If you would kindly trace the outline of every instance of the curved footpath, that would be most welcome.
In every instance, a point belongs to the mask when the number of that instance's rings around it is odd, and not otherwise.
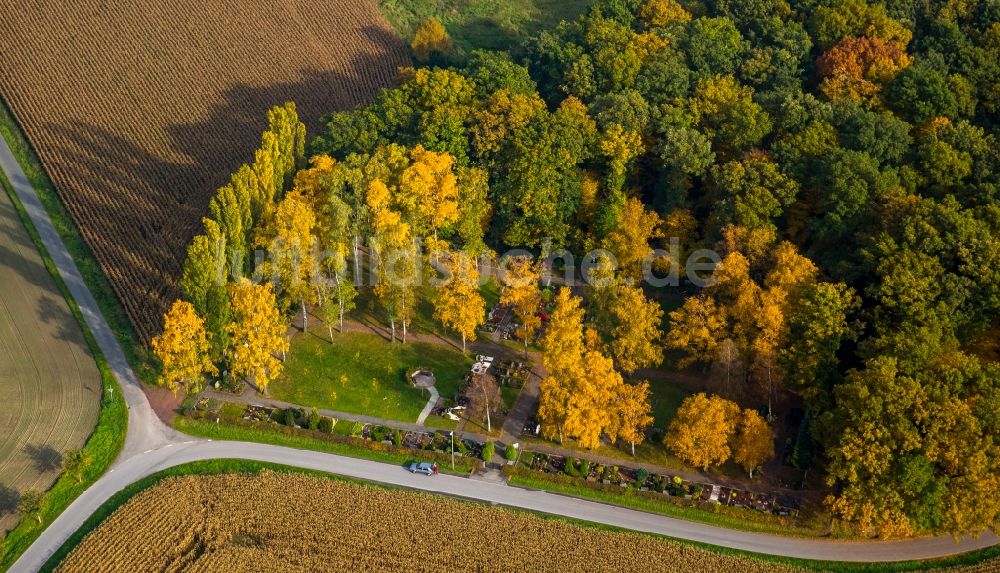
[[[129,408],[129,429],[124,448],[109,472],[78,497],[40,536],[10,569],[14,572],[34,572],[113,494],[143,477],[170,467],[198,460],[237,458],[284,464],[430,492],[461,497],[725,547],[773,555],[807,559],[864,562],[915,560],[941,557],[988,547],[1000,541],[993,532],[956,542],[950,537],[928,537],[897,541],[844,542],[786,537],[727,529],[558,495],[454,476],[442,475],[431,477],[409,474],[399,466],[297,449],[242,442],[218,442],[190,438],[164,425],[152,410],[119,345],[35,193],[4,140],[0,136],[0,166],[7,175],[92,332],[124,392]]]

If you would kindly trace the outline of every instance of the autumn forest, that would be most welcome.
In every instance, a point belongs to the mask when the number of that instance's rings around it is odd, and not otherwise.
[[[784,395],[805,409],[827,488],[826,510],[864,534],[890,536],[934,532],[971,533],[994,527],[1000,518],[1000,146],[1000,6],[996,2],[820,0],[598,0],[585,15],[541,32],[508,52],[459,49],[433,18],[418,25],[412,47],[420,66],[401,69],[397,83],[360,108],[327,114],[316,127],[301,124],[292,103],[273,109],[258,152],[213,198],[203,230],[190,244],[181,284],[184,296],[166,316],[164,332],[152,342],[172,387],[193,391],[222,368],[263,388],[280,373],[290,316],[319,316],[332,332],[370,288],[395,339],[405,340],[421,295],[412,283],[384,278],[431,266],[449,277],[438,286],[433,315],[466,345],[482,325],[487,308],[478,285],[483,261],[517,248],[533,254],[503,260],[509,279],[499,299],[518,317],[517,342],[538,350],[548,375],[541,382],[538,415],[544,435],[595,447],[603,437],[634,445],[644,440],[652,421],[647,370],[684,371],[721,382],[686,399],[662,439],[686,464],[703,469],[733,459],[750,473],[775,452],[768,427],[773,402]],[[587,278],[600,280],[547,294],[538,288],[545,256],[560,249],[580,254],[604,248],[618,263]],[[702,248],[719,254],[704,288],[684,276],[683,259]],[[653,287],[640,279],[674,269],[682,275],[680,287]],[[374,286],[354,283],[362,264],[380,269]],[[278,277],[281,289],[243,276]],[[254,250],[267,249],[267,261],[254,265]],[[651,256],[674,245],[675,256]],[[318,249],[323,260],[303,261]]]

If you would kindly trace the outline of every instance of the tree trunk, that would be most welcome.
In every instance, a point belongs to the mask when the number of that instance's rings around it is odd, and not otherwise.
[[[353,244],[354,254],[355,280],[356,285],[361,277],[360,269],[359,244],[359,238],[355,234]]]
[[[435,264],[439,262],[438,247],[438,237],[437,230],[436,226],[433,230],[434,245],[433,248],[432,257]]]
[[[486,416],[487,428],[488,432],[491,432],[491,425],[490,410],[488,401],[487,399],[486,408]]]
[[[635,457],[635,442],[633,441],[631,441],[631,448],[632,456]]]
[[[773,421],[772,404],[772,386],[771,369],[769,365],[767,369],[768,373],[768,411],[767,422],[770,423]]]
[[[407,322],[404,320],[402,323],[402,341],[405,345],[406,342],[407,332]]]
[[[331,343],[331,344],[334,342],[332,325],[328,323],[327,325],[328,327],[328,331]]]
[[[528,340],[527,335],[524,339],[524,356],[526,360],[528,357]]]
[[[731,389],[730,372],[731,368],[730,363],[727,359],[726,366],[726,374],[727,372],[726,381],[726,392],[731,395]]]
[[[344,317],[344,307],[342,303],[339,308],[339,332],[343,333]]]
[[[308,315],[307,308],[305,300],[301,300],[302,311],[303,323],[303,327],[302,331],[307,333],[308,329]]]
[[[395,321],[394,319],[390,321],[391,327],[391,342],[395,342]]]
[[[463,332],[462,335],[462,343],[463,353],[467,352],[466,351],[466,336]]]

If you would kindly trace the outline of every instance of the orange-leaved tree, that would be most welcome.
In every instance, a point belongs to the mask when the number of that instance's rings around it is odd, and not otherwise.
[[[755,410],[745,409],[740,416],[733,442],[731,447],[734,461],[739,464],[747,471],[752,479],[754,470],[760,466],[766,460],[774,456],[774,438],[771,428],[767,423]]]
[[[740,410],[735,403],[715,395],[709,396],[703,393],[699,393],[686,398],[682,403],[668,429],[664,439],[664,444],[683,461],[706,471],[711,466],[721,464],[730,458],[731,452],[730,443],[736,427]]]

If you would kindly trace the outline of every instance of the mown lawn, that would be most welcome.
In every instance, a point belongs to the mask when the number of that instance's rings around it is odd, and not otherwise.
[[[412,387],[406,379],[407,372],[416,367],[430,368],[436,375],[438,392],[445,397],[454,396],[473,361],[449,346],[418,342],[392,343],[377,335],[357,333],[337,334],[332,345],[324,334],[296,335],[281,378],[267,388],[274,398],[300,405],[374,416],[413,423],[428,400],[427,392]]]
[[[425,285],[417,288],[416,293],[417,298],[408,332],[418,332],[431,333],[459,340],[459,335],[453,331],[448,330],[434,318],[436,290],[430,286]],[[386,312],[371,288],[359,290],[355,309],[348,316],[363,323],[378,325],[379,328],[389,329]],[[487,311],[498,304],[500,296],[500,289],[495,281],[491,280],[480,286],[480,291],[486,303]],[[397,324],[397,338],[402,336],[401,325]],[[488,336],[481,332],[478,338],[482,339]]]
[[[684,390],[674,385],[664,381],[650,381],[651,399],[653,405],[654,427],[665,429],[675,417],[676,413],[682,402],[689,394]]]
[[[513,48],[542,29],[552,27],[560,21],[574,18],[586,11],[593,0],[379,0],[379,9],[392,27],[404,38],[409,40],[417,23],[430,16],[437,17],[446,27],[456,46],[466,52],[476,49],[504,50]]]

